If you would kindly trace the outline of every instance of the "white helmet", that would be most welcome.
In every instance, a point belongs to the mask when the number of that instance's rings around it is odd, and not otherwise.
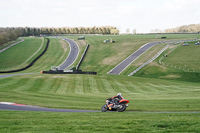
[[[117,96],[121,96],[121,93],[118,93]]]

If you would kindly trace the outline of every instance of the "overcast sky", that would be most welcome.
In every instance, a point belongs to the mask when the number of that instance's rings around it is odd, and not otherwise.
[[[163,30],[167,28],[172,28],[183,25],[196,24],[200,23],[200,0],[0,0],[0,27],[27,27],[25,26],[34,27],[77,27],[81,26],[85,27],[98,26],[115,26],[119,29],[121,33],[126,31],[127,28],[129,28],[131,32],[136,29],[138,33],[144,33],[150,32],[151,29],[159,29]]]

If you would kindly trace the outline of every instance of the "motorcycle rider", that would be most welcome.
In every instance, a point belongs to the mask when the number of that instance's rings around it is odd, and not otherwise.
[[[111,98],[113,103],[116,105],[119,105],[119,101],[123,99],[122,95],[120,94],[122,93],[118,93],[117,96],[115,96]]]

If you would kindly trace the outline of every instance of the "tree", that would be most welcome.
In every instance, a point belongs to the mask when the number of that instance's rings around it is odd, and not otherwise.
[[[111,30],[110,34],[114,35],[118,35],[119,34],[119,30],[115,29],[111,29]]]
[[[129,35],[130,30],[128,27],[126,30],[127,35],[128,33]]]
[[[136,34],[136,29],[133,29],[133,34]]]

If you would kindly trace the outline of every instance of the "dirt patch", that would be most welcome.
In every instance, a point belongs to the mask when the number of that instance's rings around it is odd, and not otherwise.
[[[43,76],[33,76],[30,78],[43,78]]]
[[[67,45],[65,41],[61,40],[60,41],[60,42],[65,53],[67,50]]]
[[[177,78],[181,78],[181,76],[177,75],[167,75],[165,76],[160,76],[160,78],[166,78],[171,79],[174,78],[172,79]]]
[[[118,61],[125,59],[127,51],[126,53],[126,50],[122,52],[120,52],[116,55],[109,57],[105,58],[101,63],[105,65],[117,65],[115,64],[120,62]]]
[[[122,46],[130,46],[130,43],[122,43]]]
[[[115,65],[117,61],[118,62],[119,62],[119,58],[117,58],[114,56],[115,57],[111,57],[105,58],[102,62],[102,64],[109,65]]]
[[[180,45],[171,45],[170,44],[169,49],[173,49],[179,46]]]
[[[105,65],[116,65],[116,64],[120,62],[118,61],[125,59],[125,58],[127,55],[127,53],[129,53],[133,54],[129,51],[134,51],[134,49],[133,48],[129,48],[130,47],[130,43],[122,43],[122,46],[124,47],[128,47],[127,48],[123,48],[123,50],[124,51],[119,50],[119,47],[115,46],[117,47],[113,47],[113,49],[117,49],[115,50],[120,52],[116,53],[118,54],[110,57],[105,58],[101,63]]]
[[[83,40],[77,40],[78,44],[82,45],[83,46],[87,45],[85,44],[87,43]]]

